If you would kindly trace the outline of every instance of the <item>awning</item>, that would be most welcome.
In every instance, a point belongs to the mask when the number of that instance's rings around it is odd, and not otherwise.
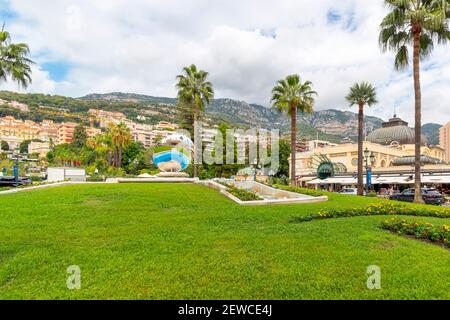
[[[324,180],[318,179],[314,179],[314,180],[307,182],[307,184],[314,185],[323,184],[324,182]]]
[[[298,178],[297,181],[303,182],[310,181],[316,179],[315,177],[301,177],[303,178]]]
[[[415,180],[411,180],[407,177],[403,176],[391,176],[393,177],[386,176],[388,177],[381,177],[373,179],[372,184],[413,184]]]
[[[408,185],[414,184],[414,179],[412,179],[408,176],[387,176],[375,177],[375,175],[372,179],[372,184],[376,185],[385,184]],[[309,185],[333,184],[346,185],[357,185],[357,177],[331,177],[323,180],[316,179],[306,182]],[[423,184],[450,184],[450,175],[434,175],[430,176],[426,175],[428,176],[423,176],[421,180]],[[366,175],[363,179],[364,184],[366,184]]]
[[[315,179],[311,181],[307,182],[307,184],[315,185],[322,184],[332,184],[351,185],[356,184],[357,182],[356,178],[348,177],[331,177],[333,178],[328,178],[323,180],[319,179]]]
[[[450,175],[435,175],[431,176],[425,176],[421,178],[422,183],[426,183],[443,184],[450,184]]]
[[[355,184],[357,183],[357,179],[352,177],[332,177],[334,178],[329,178],[325,179],[326,183],[331,184],[337,184],[350,185]]]

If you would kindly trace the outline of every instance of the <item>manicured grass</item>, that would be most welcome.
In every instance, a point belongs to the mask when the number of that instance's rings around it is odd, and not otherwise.
[[[196,185],[166,184],[113,184],[109,185],[73,185],[0,196],[0,299],[198,299],[420,299],[450,299],[450,250],[435,245],[396,235],[380,228],[383,216],[332,219],[301,224],[289,223],[290,217],[313,214],[324,208],[365,206],[382,200],[330,194],[330,200],[325,203],[298,205],[251,207],[242,207],[222,196],[217,191]],[[78,265],[81,269],[81,290],[66,289],[67,269],[69,265]],[[381,266],[381,290],[369,290],[366,286],[368,265]],[[408,219],[448,225],[450,219],[403,217]]]

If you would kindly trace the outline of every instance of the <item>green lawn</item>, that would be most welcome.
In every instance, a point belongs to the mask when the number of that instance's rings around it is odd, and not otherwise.
[[[275,299],[407,299],[450,299],[450,250],[435,245],[396,235],[379,228],[379,223],[386,217],[360,217],[335,219],[298,224],[289,223],[289,217],[314,213],[324,207],[362,206],[381,200],[348,196],[331,195],[328,203],[301,205],[250,207],[241,207],[213,190],[197,185],[163,184],[112,184],[108,185],[74,185],[0,196],[0,299]],[[368,265],[379,265],[382,271],[382,290],[369,290],[366,286]],[[82,282],[80,291],[66,289],[67,269],[70,265],[80,265]],[[408,218],[440,224],[450,224],[450,219]]]

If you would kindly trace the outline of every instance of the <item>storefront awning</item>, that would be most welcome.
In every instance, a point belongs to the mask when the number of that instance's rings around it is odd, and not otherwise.
[[[302,178],[298,178],[297,181],[304,182],[310,181],[316,179],[315,177],[300,177]]]
[[[407,177],[401,176],[396,176],[388,177],[390,176],[386,177],[381,177],[373,179],[372,183],[375,184],[413,184],[415,180],[411,180]]]
[[[353,185],[357,183],[357,182],[356,178],[348,177],[331,177],[333,178],[328,178],[323,180],[319,179],[316,179],[306,183],[309,184],[314,185],[323,184],[334,184],[349,185]]]
[[[422,177],[422,183],[442,184],[450,184],[450,175],[434,175],[432,176],[426,176]]]

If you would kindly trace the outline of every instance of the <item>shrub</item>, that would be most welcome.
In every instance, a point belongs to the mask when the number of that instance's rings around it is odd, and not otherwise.
[[[304,188],[289,186],[277,184],[272,187],[274,187],[278,189],[287,191],[301,194],[316,197],[323,196],[325,195],[324,192],[312,189]]]
[[[442,209],[427,207],[429,208],[418,206],[408,206],[396,204],[371,204],[370,206],[364,207],[345,209],[324,209],[315,214],[309,216],[295,217],[291,219],[291,222],[298,223],[322,219],[339,218],[343,217],[366,216],[396,215],[420,216],[442,218],[450,218],[450,210],[446,209]]]
[[[239,188],[235,187],[236,186],[227,185],[228,188],[227,191],[228,192],[236,197],[242,201],[253,201],[262,200],[262,198],[260,197],[255,193],[254,192]]]
[[[91,182],[101,182],[103,181],[103,177],[99,175],[94,175],[87,177],[86,181]]]
[[[373,197],[373,198],[377,197],[377,193],[375,191],[371,191],[365,196],[369,197]]]
[[[382,228],[401,235],[413,236],[415,238],[428,240],[435,243],[439,243],[444,245],[450,248],[450,225],[444,225],[438,226],[428,223],[419,222],[413,221],[414,222],[409,222],[405,220],[397,218],[392,218],[394,219],[385,220],[381,225]]]

